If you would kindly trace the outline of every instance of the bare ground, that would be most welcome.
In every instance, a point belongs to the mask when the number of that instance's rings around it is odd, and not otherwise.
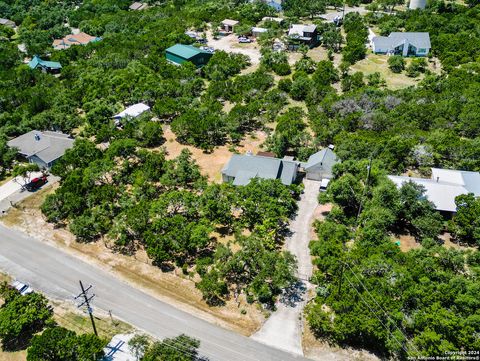
[[[219,183],[221,182],[221,171],[231,157],[232,153],[229,149],[229,146],[216,147],[212,153],[206,153],[200,149],[187,145],[180,144],[176,139],[175,135],[171,130],[169,126],[165,126],[164,131],[164,136],[166,140],[165,144],[163,145],[168,153],[167,158],[172,159],[178,156],[183,149],[188,149],[192,154],[192,156],[200,167],[202,173],[208,177],[209,181]],[[266,132],[258,131],[251,135],[246,136],[245,139],[241,141],[240,146],[235,148],[238,152],[243,153],[250,151],[255,154],[259,151],[267,136]]]
[[[358,350],[351,348],[345,349],[335,346],[330,345],[325,341],[317,339],[311,331],[309,327],[305,327],[303,334],[302,345],[303,343],[304,356],[313,360],[324,361],[378,361],[379,359],[374,355],[364,350]]]
[[[111,252],[102,241],[90,244],[76,243],[73,236],[67,229],[55,229],[53,225],[46,222],[39,208],[47,194],[52,193],[58,185],[40,191],[18,204],[16,208],[11,209],[0,221],[7,226],[21,230],[33,237],[37,238],[76,256],[84,261],[102,268],[124,281],[165,302],[208,321],[248,336],[258,329],[264,320],[263,314],[254,306],[248,304],[241,296],[238,303],[229,300],[224,307],[209,307],[202,299],[201,293],[196,289],[194,281],[183,275],[181,269],[166,274],[150,264],[144,252],[138,252],[136,258]],[[246,314],[241,314],[242,310],[246,310]]]

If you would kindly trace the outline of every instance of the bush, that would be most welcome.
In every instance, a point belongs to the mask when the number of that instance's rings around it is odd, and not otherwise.
[[[391,56],[388,60],[388,64],[391,71],[395,73],[401,73],[405,68],[405,61],[403,57],[402,56],[394,55],[396,56]]]

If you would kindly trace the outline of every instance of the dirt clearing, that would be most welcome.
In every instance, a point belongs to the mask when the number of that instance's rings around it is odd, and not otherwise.
[[[221,183],[222,179],[221,175],[221,171],[228,161],[233,153],[229,150],[230,146],[222,146],[215,148],[212,153],[206,153],[200,149],[187,145],[180,144],[176,139],[175,135],[171,130],[169,126],[164,127],[164,136],[167,141],[163,144],[168,154],[166,159],[172,159],[178,156],[183,149],[188,149],[192,154],[193,159],[196,161],[200,168],[202,173],[208,177],[209,181],[217,183]],[[236,149],[239,153],[245,153],[249,151],[255,154],[260,150],[262,145],[267,137],[266,133],[262,131],[257,131],[251,135],[247,135]]]

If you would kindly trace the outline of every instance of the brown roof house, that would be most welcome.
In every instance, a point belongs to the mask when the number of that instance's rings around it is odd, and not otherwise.
[[[70,48],[70,46],[75,45],[85,45],[92,42],[96,42],[101,40],[101,37],[92,36],[83,32],[76,34],[70,34],[66,36],[62,39],[55,39],[53,43],[53,48],[56,50],[62,50]]]

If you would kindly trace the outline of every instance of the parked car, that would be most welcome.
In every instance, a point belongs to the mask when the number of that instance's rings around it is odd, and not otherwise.
[[[329,179],[323,178],[321,181],[319,190],[321,191],[319,192],[325,192],[327,189],[328,185],[330,181]]]
[[[238,39],[239,43],[251,43],[252,41],[252,40],[248,38],[243,37]]]
[[[42,176],[32,179],[27,185],[26,183],[25,188],[29,191],[34,191],[38,189],[42,186],[48,182],[48,180],[46,176]]]
[[[197,38],[196,41],[201,44],[207,44],[207,39],[203,38]]]
[[[12,283],[12,287],[16,289],[20,292],[21,295],[25,295],[29,294],[33,292],[33,289],[29,286],[19,281],[15,281]]]

